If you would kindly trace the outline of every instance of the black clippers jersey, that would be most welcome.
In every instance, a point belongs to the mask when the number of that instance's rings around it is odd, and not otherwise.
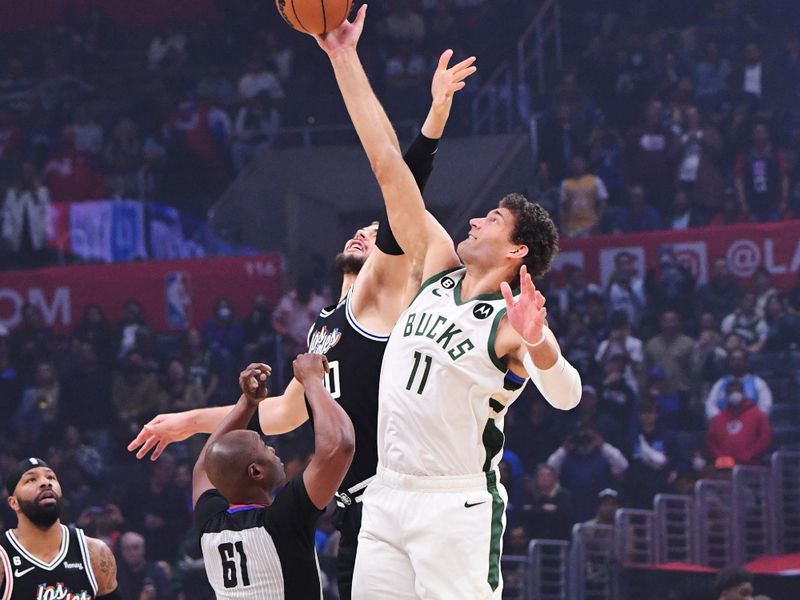
[[[334,398],[344,409],[353,423],[355,432],[356,446],[353,462],[340,487],[339,501],[347,504],[362,494],[368,481],[375,475],[377,466],[377,436],[378,390],[382,360],[389,336],[376,335],[364,329],[357,321],[351,310],[352,287],[345,299],[338,304],[322,311],[309,332],[308,344],[310,353],[323,354],[327,357],[330,369],[325,378],[325,386]]]
[[[60,525],[62,532],[62,542],[58,553],[51,563],[46,564],[29,554],[18,541],[11,530],[6,531],[0,538],[0,560],[4,566],[5,578],[1,588],[0,600],[93,600],[97,593],[97,583],[91,567],[88,547],[82,530]]]

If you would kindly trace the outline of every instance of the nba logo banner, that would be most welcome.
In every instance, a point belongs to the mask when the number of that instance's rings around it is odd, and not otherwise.
[[[185,329],[190,325],[191,319],[192,302],[191,295],[191,279],[189,274],[185,272],[168,272],[165,277],[165,284],[164,291],[165,295],[166,321],[168,327],[172,329]]]

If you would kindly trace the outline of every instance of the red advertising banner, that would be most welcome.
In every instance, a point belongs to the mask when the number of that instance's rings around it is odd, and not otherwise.
[[[605,286],[614,268],[614,258],[619,252],[627,251],[635,257],[641,276],[655,264],[660,249],[669,245],[683,263],[690,267],[700,283],[707,281],[714,259],[721,257],[726,259],[730,272],[745,285],[749,285],[749,281],[756,270],[763,267],[773,275],[775,287],[786,290],[800,282],[800,219],[766,224],[752,224],[699,228],[677,231],[666,231],[593,237],[589,239],[562,239],[561,251],[554,263],[554,270],[558,272],[568,265],[580,266],[585,270],[588,280]]]
[[[210,317],[216,301],[223,296],[231,301],[237,316],[243,317],[250,311],[254,296],[264,294],[272,305],[276,304],[282,293],[283,260],[279,254],[253,256],[115,264],[105,264],[41,269],[30,271],[0,273],[0,323],[11,329],[20,322],[22,305],[30,303],[40,307],[47,324],[59,333],[67,333],[78,323],[85,308],[91,304],[99,304],[112,322],[120,318],[124,303],[131,298],[141,302],[148,323],[158,331],[172,331],[202,326]]]

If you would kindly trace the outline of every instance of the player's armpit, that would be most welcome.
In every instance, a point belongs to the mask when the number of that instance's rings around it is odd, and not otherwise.
[[[116,590],[118,586],[117,579],[117,568],[115,559],[109,547],[102,541],[98,539],[87,537],[86,540],[89,552],[91,567],[97,581],[98,589],[98,596],[101,597],[110,594]]]
[[[445,270],[459,266],[461,262],[456,252],[453,240],[444,228],[430,212],[426,212],[426,220],[425,225],[427,232],[428,243],[424,257],[421,281],[425,281],[432,276]]]

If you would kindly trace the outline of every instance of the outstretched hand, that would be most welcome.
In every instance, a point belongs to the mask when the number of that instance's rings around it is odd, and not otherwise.
[[[520,270],[520,296],[515,299],[509,284],[504,281],[501,285],[501,291],[506,302],[507,314],[510,324],[519,335],[530,345],[534,345],[542,340],[547,312],[544,306],[546,301],[543,295],[536,288],[526,266],[524,264]]]
[[[474,64],[477,58],[473,56],[462,61],[449,68],[449,63],[453,55],[453,50],[448,49],[441,56],[436,70],[433,77],[431,89],[434,106],[443,106],[452,100],[454,94],[466,86],[465,80],[477,71],[477,67]]]
[[[366,3],[359,8],[355,18],[351,22],[345,19],[341,25],[334,30],[324,34],[314,35],[315,38],[320,47],[330,56],[341,50],[348,49],[355,49],[363,30],[367,8]]]
[[[187,428],[187,417],[185,413],[172,413],[159,415],[154,418],[143,427],[137,436],[128,446],[128,452],[137,451],[136,458],[141,460],[153,449],[150,459],[155,461],[171,443],[183,441],[192,435]]]

